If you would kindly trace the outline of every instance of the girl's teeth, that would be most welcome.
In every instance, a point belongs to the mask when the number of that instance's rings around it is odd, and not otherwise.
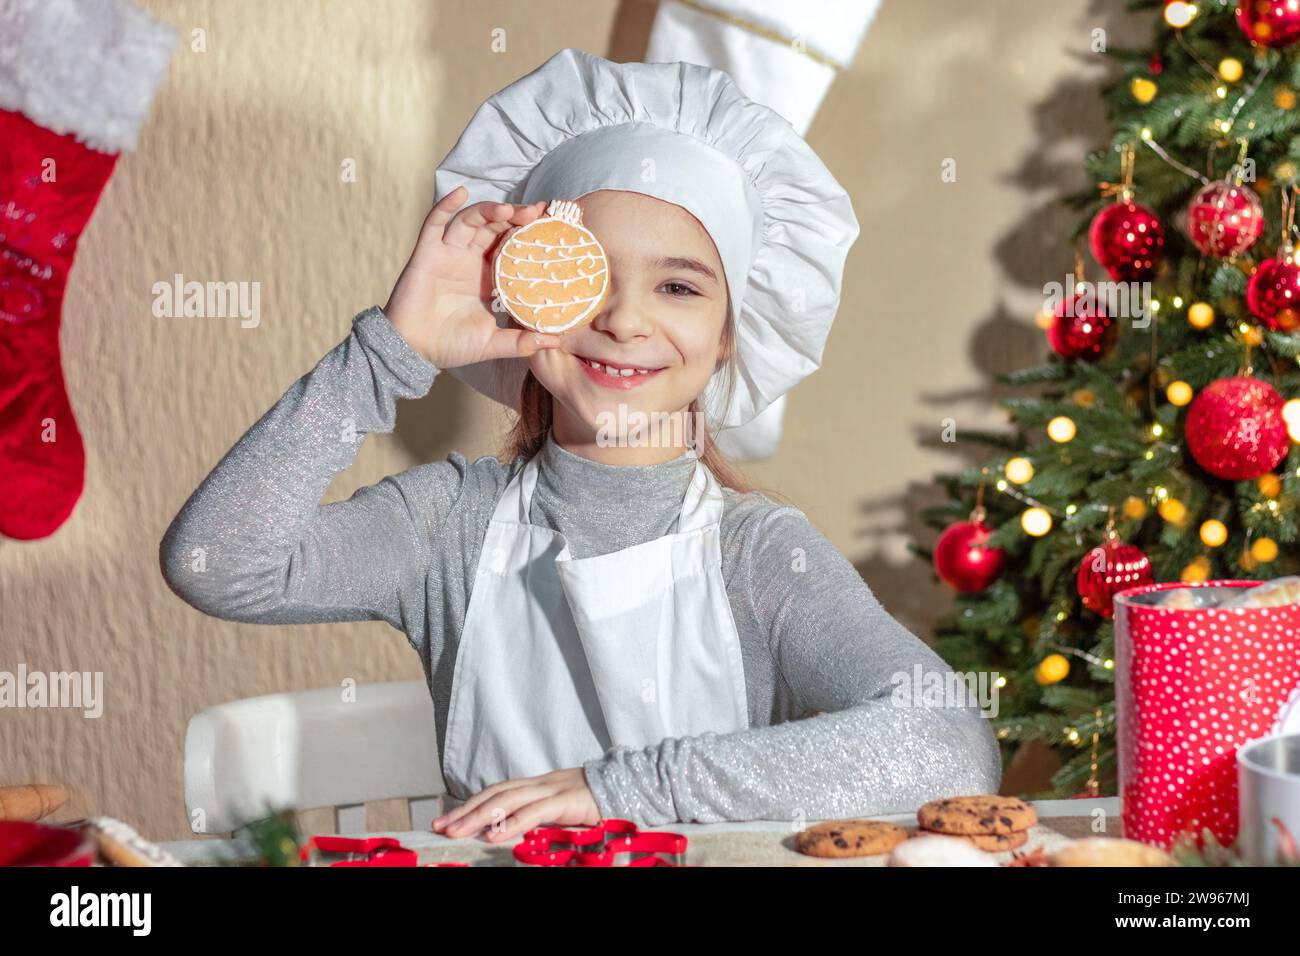
[[[590,366],[594,369],[605,373],[611,376],[616,376],[629,377],[634,374],[648,374],[648,370],[628,368],[618,369],[611,366],[606,366],[602,367],[601,364],[595,361],[589,361]]]

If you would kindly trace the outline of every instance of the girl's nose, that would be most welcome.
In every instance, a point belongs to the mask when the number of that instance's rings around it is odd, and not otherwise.
[[[612,283],[609,294],[591,324],[593,328],[606,332],[621,340],[649,334],[652,327],[652,321],[640,302],[636,301],[636,297],[628,295],[618,289],[617,284]]]

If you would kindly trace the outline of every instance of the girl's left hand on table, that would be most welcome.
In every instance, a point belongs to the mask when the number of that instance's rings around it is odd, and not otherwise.
[[[543,775],[506,781],[492,785],[473,795],[462,804],[432,822],[433,830],[451,838],[471,836],[486,828],[485,838],[492,843],[515,838],[530,829],[546,824],[566,826],[594,825],[602,819],[581,767],[554,771]]]

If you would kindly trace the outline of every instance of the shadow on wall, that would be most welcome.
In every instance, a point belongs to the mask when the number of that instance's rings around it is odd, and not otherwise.
[[[1059,159],[1037,149],[1007,175],[1006,182],[1024,191],[1050,190],[1051,194],[997,241],[994,252],[1007,286],[1041,296],[1044,282],[1061,280],[1073,269],[1074,252],[1068,237],[1078,218],[1059,198],[1090,184],[1079,151],[1066,151]],[[987,379],[977,388],[921,391],[922,402],[936,411],[932,421],[938,423],[958,403],[994,408],[999,399],[1024,392],[994,382],[994,376],[1043,361],[1049,350],[1043,333],[1034,324],[1031,317],[1000,303],[972,332],[966,345],[971,364]],[[1075,139],[1088,149],[1108,141],[1108,130],[1096,80],[1073,77],[1058,84],[1033,110],[1034,142],[1053,144]],[[920,633],[926,633],[951,603],[951,591],[938,582],[928,564],[919,561],[899,568],[882,558],[861,561],[856,567],[874,589],[891,595],[891,612]],[[858,510],[863,517],[899,509],[906,518],[883,533],[898,533],[929,547],[937,538],[937,532],[920,521],[919,511],[947,500],[942,488],[933,482],[912,482],[902,494],[860,501]],[[1071,33],[1064,55],[1089,64],[1098,55],[1084,52],[1092,25],[1105,29],[1112,43],[1150,28],[1150,15],[1129,15],[1106,0],[1093,0],[1086,18],[1080,18],[1082,39]],[[916,428],[916,440],[923,448],[946,451],[953,460],[944,470],[955,471],[989,459],[990,449],[974,443],[944,443],[937,427],[928,422]],[[918,587],[919,574],[933,581],[933,589]],[[973,70],[982,61],[971,60]]]
[[[1075,75],[1057,84],[1032,110],[1033,143],[1053,145],[1078,141],[1078,148],[1060,150],[1034,149],[1004,179],[1019,191],[1049,194],[997,241],[993,249],[1005,284],[1016,291],[1041,295],[1045,281],[1063,281],[1074,265],[1074,249],[1069,238],[1078,216],[1059,199],[1091,185],[1082,164],[1083,152],[1109,141],[1109,130],[1099,92],[1099,78]],[[922,405],[934,409],[933,423],[940,421],[957,406],[994,408],[1000,399],[1026,392],[996,383],[994,376],[1045,361],[1050,347],[1030,316],[1001,302],[972,332],[966,344],[970,362],[987,380],[978,388],[921,391]],[[890,595],[890,612],[922,638],[932,640],[934,622],[951,608],[954,592],[939,581],[928,562],[917,559],[902,565],[892,564],[884,554],[855,563],[855,567],[876,593]],[[939,535],[919,518],[921,510],[948,501],[943,488],[930,481],[911,482],[901,494],[860,500],[857,511],[872,530],[858,533],[863,538],[897,534],[929,548]],[[1087,51],[1092,28],[1105,29],[1109,44],[1133,45],[1132,37],[1144,37],[1153,24],[1150,11],[1132,15],[1110,0],[1093,0],[1086,14],[1074,21],[1079,31],[1062,37],[1062,54],[1080,64],[1095,64],[1097,55]],[[1060,760],[1042,741],[1027,741],[1005,765],[1002,793],[1021,793],[1047,789]],[[929,450],[943,450],[952,461],[942,470],[954,472],[990,459],[996,450],[973,443],[944,443],[935,424],[927,423],[915,429],[917,444]],[[901,514],[905,517],[892,526],[881,526],[878,514]],[[966,62],[976,74],[987,60],[971,59]],[[951,88],[964,88],[959,76]],[[972,74],[970,82],[977,85],[981,77]],[[1090,273],[1101,268],[1089,261]]]

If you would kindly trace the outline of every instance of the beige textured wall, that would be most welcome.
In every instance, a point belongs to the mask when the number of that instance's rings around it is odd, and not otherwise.
[[[187,837],[181,770],[186,720],[210,704],[276,691],[422,676],[402,636],[381,623],[281,628],[235,625],[204,617],[170,595],[157,569],[157,542],[179,506],[240,434],[347,332],[353,313],[385,299],[432,196],[433,169],[481,98],[570,45],[622,59],[639,55],[654,5],[581,0],[556,3],[276,0],[272,3],[149,0],[145,5],[182,30],[207,29],[207,53],[179,49],[136,153],[125,156],[82,243],[65,308],[63,340],[70,391],[87,444],[87,490],[69,522],[51,538],[35,543],[0,541],[0,669],[103,671],[106,701],[103,718],[87,720],[67,710],[0,711],[0,783],[55,781],[72,788],[74,800],[56,819],[100,812],[128,819],[154,839]],[[937,605],[927,571],[904,554],[918,505],[935,499],[929,476],[959,461],[954,449],[935,442],[943,416],[971,426],[997,423],[985,390],[989,371],[1032,361],[1041,351],[1033,288],[1066,270],[1065,218],[1050,208],[1053,195],[1084,183],[1078,160],[1097,141],[1096,58],[1087,54],[1087,30],[1107,20],[1079,4],[887,0],[855,65],[838,80],[808,139],[853,195],[864,232],[850,259],[843,307],[821,371],[793,393],[780,456],[749,471],[756,481],[790,496],[862,571],[885,605],[921,633]],[[384,475],[457,449],[471,456],[493,452],[504,416],[449,375],[423,401],[404,406],[396,434],[372,438],[329,495],[338,499]],[[261,325],[247,330],[235,319],[161,319],[151,316],[152,284],[178,273],[195,280],[256,280],[262,284]],[[958,183],[941,185],[938,166],[945,156],[958,159]],[[508,53],[488,51],[494,27],[507,30]],[[340,183],[340,162],[356,159],[359,182]]]

